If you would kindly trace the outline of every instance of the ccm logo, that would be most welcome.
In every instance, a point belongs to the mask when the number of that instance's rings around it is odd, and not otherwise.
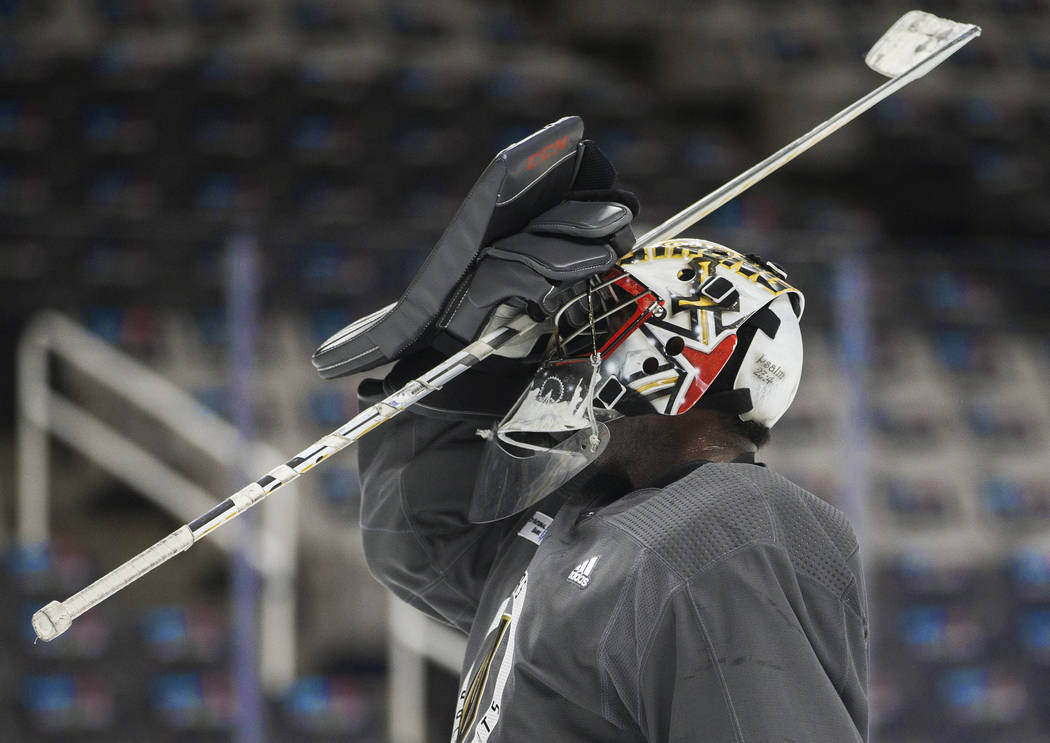
[[[540,150],[534,153],[528,157],[526,169],[530,170],[535,168],[542,163],[548,160],[556,154],[566,149],[568,136],[567,135],[547,145]]]

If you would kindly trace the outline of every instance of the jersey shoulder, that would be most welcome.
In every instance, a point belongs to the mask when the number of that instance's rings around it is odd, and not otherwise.
[[[847,519],[838,509],[767,468],[743,463],[707,463],[675,482],[609,517],[608,521],[656,553],[681,576],[688,579],[740,548],[757,543],[779,544],[796,570],[840,595],[856,578],[848,560],[857,549],[857,542]]]

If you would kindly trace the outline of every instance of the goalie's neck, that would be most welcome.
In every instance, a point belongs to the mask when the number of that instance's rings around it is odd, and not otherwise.
[[[696,408],[681,416],[663,416],[657,414],[619,419],[610,424],[611,439],[608,448],[592,466],[598,471],[615,474],[632,490],[659,486],[665,479],[668,472],[676,471],[689,464],[701,461],[728,462],[748,457],[752,458],[758,447],[740,433],[726,429],[717,411]]]

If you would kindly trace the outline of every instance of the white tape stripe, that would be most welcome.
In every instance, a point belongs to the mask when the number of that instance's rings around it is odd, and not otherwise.
[[[283,483],[287,483],[292,480],[298,477],[298,473],[286,464],[282,464],[270,471],[269,475],[279,480]]]
[[[324,436],[320,441],[321,444],[332,449],[339,450],[348,445],[352,441],[347,437],[332,433]]]
[[[256,503],[260,500],[265,497],[266,493],[263,488],[256,483],[250,483],[229,498],[235,503],[238,512],[242,512]]]

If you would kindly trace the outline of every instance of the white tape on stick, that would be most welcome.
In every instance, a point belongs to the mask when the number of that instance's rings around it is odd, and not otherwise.
[[[154,568],[189,548],[194,540],[190,529],[185,525],[63,602],[54,601],[35,613],[32,618],[32,625],[39,638],[48,641],[65,631],[75,618],[106,598],[120,590]]]
[[[873,70],[888,77],[896,77],[908,71],[919,62],[930,57],[954,41],[977,29],[975,25],[957,22],[914,9],[901,17],[873,46],[865,57],[865,63]]]
[[[32,621],[32,626],[38,638],[46,641],[50,641],[68,629],[71,624],[73,618],[63,603],[58,601],[53,601],[33,614]]]

